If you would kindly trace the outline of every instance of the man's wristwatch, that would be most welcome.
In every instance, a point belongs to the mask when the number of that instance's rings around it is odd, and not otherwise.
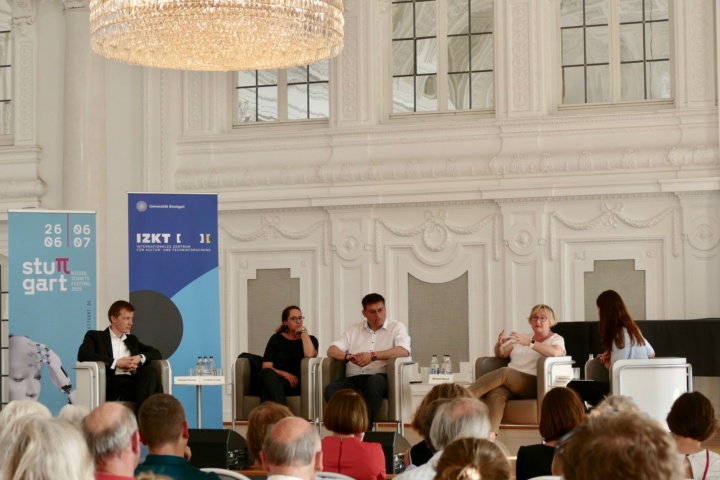
[[[371,361],[376,361],[378,359],[376,353],[373,351],[370,352],[371,356]]]

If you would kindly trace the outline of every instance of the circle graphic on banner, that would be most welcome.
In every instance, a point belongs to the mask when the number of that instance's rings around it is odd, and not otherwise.
[[[148,206],[146,202],[141,200],[136,203],[136,209],[140,212],[144,212],[147,210]]]
[[[183,321],[181,313],[171,299],[159,292],[148,290],[141,290],[130,293],[130,301],[136,309],[131,333],[137,336],[140,342],[156,348],[160,351],[164,359],[169,358],[178,348],[183,336]]]

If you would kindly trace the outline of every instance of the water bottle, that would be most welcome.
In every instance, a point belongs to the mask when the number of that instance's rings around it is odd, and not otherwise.
[[[593,360],[594,359],[594,355],[592,354],[593,353],[589,354],[589,360]]]
[[[199,355],[195,366],[195,375],[198,376],[202,375],[202,359]]]
[[[444,366],[445,374],[449,375],[453,374],[452,363],[450,356],[451,355],[445,355],[444,358],[443,362]]]
[[[209,371],[209,375],[213,376],[217,376],[217,371],[215,363],[214,358],[213,356],[210,356],[209,361],[209,368],[208,366]]]
[[[440,373],[440,367],[437,355],[433,355],[432,358],[430,365],[430,374],[435,375]]]
[[[207,356],[203,356],[202,362],[201,373],[202,371],[201,375],[206,376],[208,375],[208,361]]]

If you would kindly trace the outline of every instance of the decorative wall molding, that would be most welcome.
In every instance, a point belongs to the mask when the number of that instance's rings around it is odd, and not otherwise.
[[[13,31],[17,31],[20,36],[27,36],[29,32],[29,28],[35,23],[35,8],[32,0],[15,0],[14,2],[10,0],[10,3],[14,5],[12,16],[13,16],[12,23]]]
[[[549,213],[550,233],[550,259],[554,260],[557,256],[556,227],[556,221],[571,230],[582,231],[590,230],[601,225],[616,228],[619,222],[636,229],[644,229],[656,226],[669,216],[671,217],[672,254],[677,258],[680,254],[679,207],[669,207],[656,215],[643,220],[632,219],[623,213],[624,203],[619,203],[611,208],[605,203],[600,204],[601,214],[587,221],[574,221],[556,212]]]
[[[187,100],[185,114],[185,131],[198,131],[202,130],[203,124],[202,112],[203,84],[203,72],[191,71],[183,72],[183,78],[186,90],[185,97]]]
[[[444,251],[452,242],[452,234],[461,235],[469,235],[477,233],[489,223],[493,222],[493,245],[494,257],[496,261],[500,260],[498,214],[490,214],[475,224],[465,227],[451,224],[447,222],[447,210],[441,210],[436,215],[429,211],[425,211],[425,221],[419,225],[409,228],[401,228],[391,224],[388,220],[381,218],[375,220],[375,261],[379,264],[384,260],[382,251],[383,245],[381,226],[397,237],[414,237],[420,235],[424,245],[429,251],[436,253]],[[432,235],[439,235],[440,241],[432,239]]]
[[[512,89],[511,112],[528,112],[530,108],[530,98],[532,91],[530,85],[530,15],[530,5],[510,3],[507,8],[509,12],[511,29],[508,39],[512,45],[509,64],[512,65]]]
[[[252,242],[263,237],[266,241],[279,236],[289,240],[301,240],[307,238],[319,229],[322,229],[322,240],[323,260],[325,265],[329,265],[330,259],[329,226],[328,221],[319,221],[302,231],[291,231],[281,227],[281,218],[274,216],[264,216],[261,220],[262,227],[254,232],[247,234],[238,233],[225,224],[220,224],[219,228],[227,233],[235,240],[242,242]]]
[[[34,75],[35,71],[34,58],[35,47],[34,42],[23,41],[18,43],[17,54],[17,59],[19,84],[17,87],[17,105],[15,109],[18,116],[16,124],[17,128],[15,135],[16,141],[33,141],[35,136],[34,134],[35,116],[35,86]]]
[[[359,57],[358,52],[358,45],[359,37],[358,33],[359,23],[357,18],[346,18],[344,27],[345,37],[345,45],[341,56],[342,80],[341,94],[342,104],[342,113],[344,121],[358,121],[358,102],[362,96],[359,95],[358,84],[359,79],[358,68]]]

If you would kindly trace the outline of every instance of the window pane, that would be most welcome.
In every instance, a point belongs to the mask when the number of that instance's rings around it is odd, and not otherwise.
[[[641,22],[643,19],[643,0],[621,0],[619,4],[620,23],[635,22]]]
[[[493,0],[471,0],[471,33],[489,33],[493,31],[494,19]]]
[[[609,0],[585,0],[585,25],[607,25],[609,22],[608,8],[609,10]]]
[[[668,0],[645,0],[645,21],[658,20],[665,20],[669,19],[669,4]]]
[[[448,110],[461,110],[470,108],[470,97],[469,74],[465,73],[463,74],[452,74],[448,76]]]
[[[413,75],[415,66],[414,62],[413,40],[409,40],[405,41],[393,41],[393,76],[406,75]]]
[[[632,24],[628,25],[620,25],[620,58],[621,62],[626,62],[639,61],[643,60],[643,24]]]
[[[315,81],[320,81],[329,82],[329,61],[328,60],[309,65],[310,71],[310,81],[317,82]]]
[[[308,119],[308,91],[307,84],[303,84],[301,85],[289,85],[287,89],[288,95],[288,120]]]
[[[404,3],[402,4],[393,4],[393,11],[392,19],[393,25],[393,39],[408,38],[413,38],[413,23],[414,19],[413,14],[413,3]]]
[[[586,48],[587,64],[609,63],[609,28],[605,26],[601,26],[599,27],[592,27],[586,29],[587,43]]]
[[[562,0],[560,7],[560,23],[562,27],[583,26],[583,0]]]
[[[585,103],[585,69],[582,67],[569,67],[563,68],[563,104],[572,104]]]
[[[309,86],[310,92],[310,111],[309,118],[329,118],[329,85],[325,82],[320,84],[312,84]]]
[[[429,75],[416,77],[416,112],[429,111],[436,111],[438,107],[437,102],[437,79],[436,75]]]
[[[417,52],[417,75],[435,73],[437,72],[437,38],[432,38],[430,39],[417,40],[416,44]]]
[[[429,1],[425,2],[419,2],[415,3],[415,35],[418,37],[433,37],[437,35],[437,26],[436,3],[435,1]]]
[[[277,96],[277,86],[269,86],[267,87],[262,87],[258,88],[258,120],[262,122],[273,121],[278,121]]]
[[[466,35],[459,37],[452,37],[448,38],[448,72],[462,72],[469,71],[469,39]]]
[[[248,88],[246,89],[237,89],[237,103],[238,107],[237,112],[237,123],[251,123],[256,122],[256,88]]]
[[[486,73],[473,73],[472,76],[471,107],[474,109],[479,109],[494,108],[494,75],[491,71]]]
[[[669,59],[670,55],[669,26],[669,22],[658,22],[646,24],[646,37],[645,41],[646,49],[646,59]]]
[[[605,65],[598,66],[588,66],[586,71],[587,79],[587,103],[598,103],[611,101],[611,85],[609,71],[609,66]]]
[[[562,65],[580,65],[584,64],[584,48],[583,29],[578,28],[576,29],[564,29],[561,31],[562,51]]]
[[[393,112],[398,113],[406,113],[414,111],[414,87],[415,77],[402,77],[393,79]]]
[[[448,35],[463,34],[469,33],[469,21],[468,0],[448,0],[447,27]]]
[[[621,64],[621,100],[626,101],[644,100],[645,98],[644,86],[645,84],[643,63],[634,63],[630,64]]]
[[[647,79],[647,90],[649,99],[666,99],[671,98],[671,88],[670,65],[670,61],[661,61],[659,62],[649,62],[646,64],[647,70],[646,81]]]
[[[256,85],[256,70],[251,70],[249,71],[241,71],[237,72],[237,87],[250,87]]]
[[[493,35],[475,35],[471,37],[472,53],[472,62],[471,66],[473,71],[482,70],[492,70],[494,67],[494,56]]]
[[[293,67],[287,69],[287,83],[290,84],[307,83],[307,76],[308,66],[301,66],[299,67]]]
[[[278,80],[277,79],[277,69],[273,69],[269,70],[258,70],[258,85],[262,86],[263,85],[277,85]]]

